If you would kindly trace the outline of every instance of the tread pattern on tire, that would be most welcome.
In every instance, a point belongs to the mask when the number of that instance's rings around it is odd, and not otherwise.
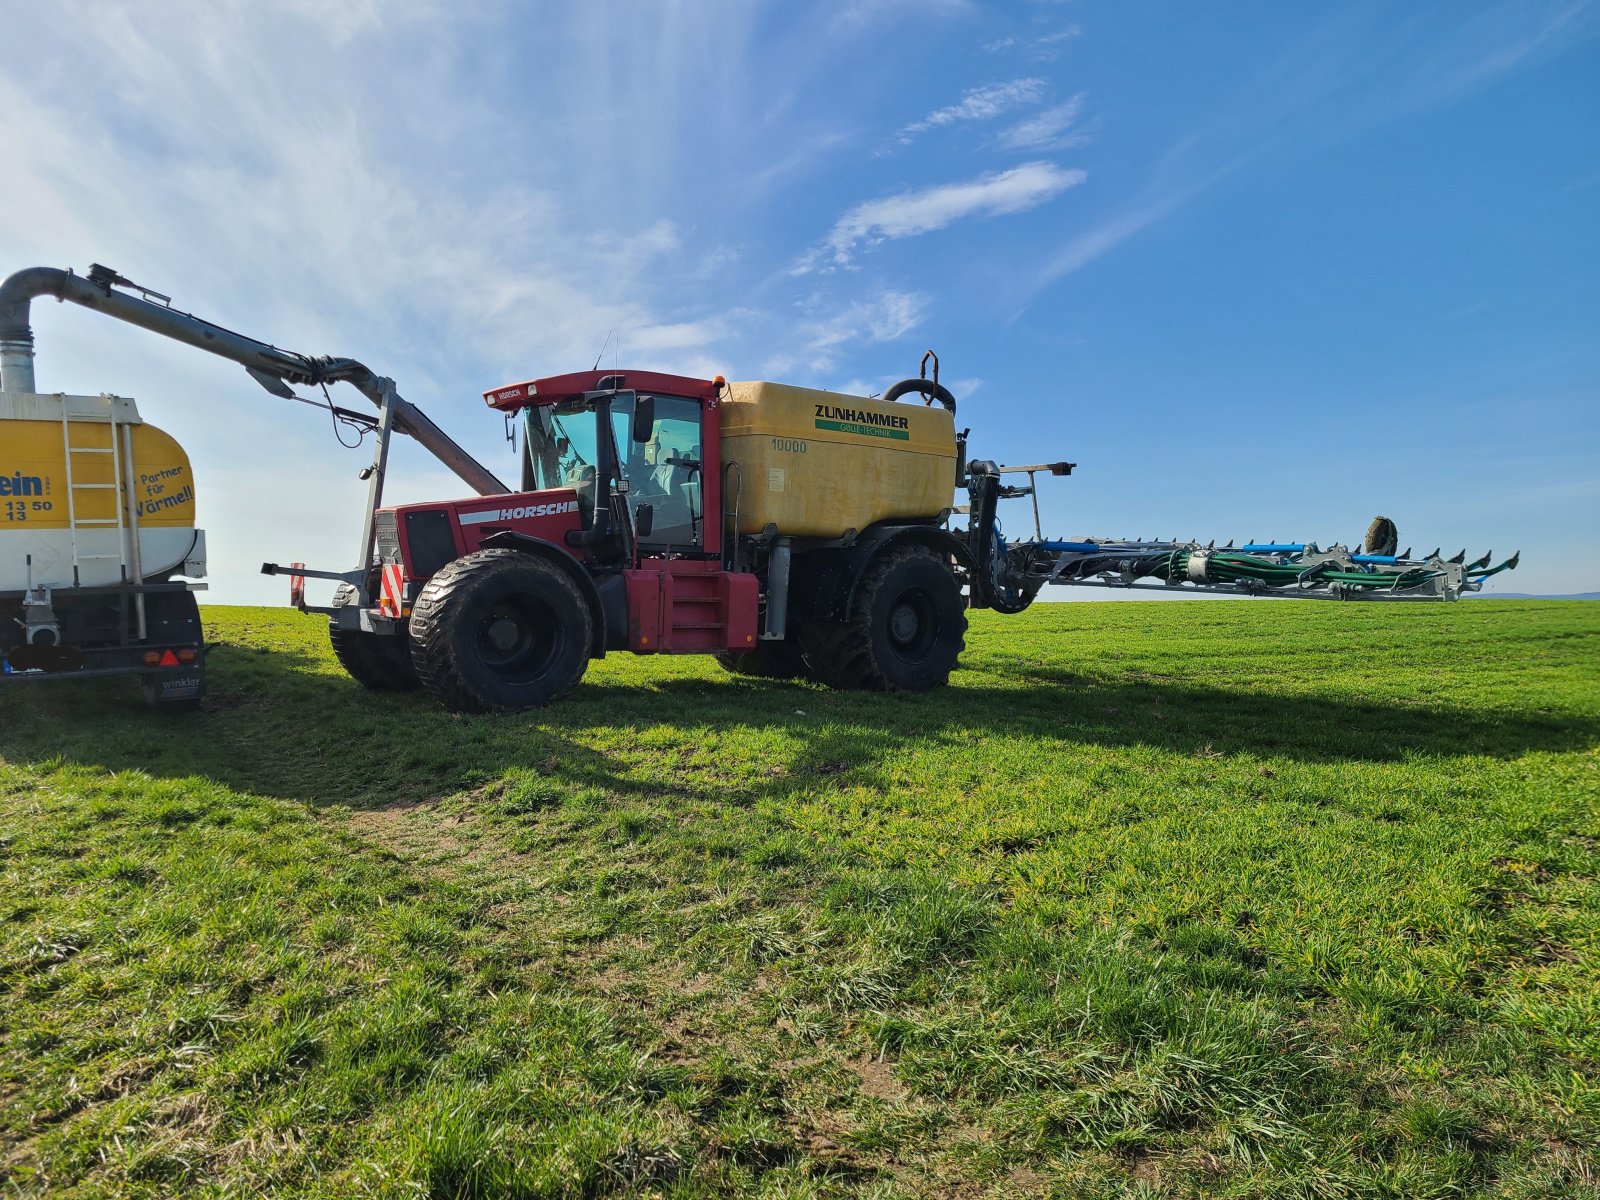
[[[408,691],[417,689],[422,685],[412,664],[407,638],[403,635],[379,635],[360,630],[345,629],[330,620],[329,641],[336,659],[350,676],[371,691]],[[354,588],[345,583],[337,590],[333,603],[337,608],[352,603],[356,597]]]
[[[802,628],[802,648],[816,678],[834,688],[885,691],[920,691],[945,686],[963,648],[967,623],[959,588],[944,559],[926,547],[912,545],[888,551],[870,565],[857,590],[850,614],[841,622],[813,622]],[[944,662],[932,663],[913,680],[896,679],[896,665],[882,662],[870,617],[879,594],[893,575],[907,562],[924,562],[937,567],[947,577],[954,610],[952,622],[955,639],[954,653]]]
[[[562,568],[547,560],[518,550],[498,548],[477,551],[453,561],[432,576],[418,597],[410,619],[410,638],[413,664],[423,686],[442,703],[456,712],[510,711],[552,703],[569,693],[581,679],[587,666],[593,618],[581,592]],[[566,634],[578,649],[577,668],[551,680],[538,699],[522,703],[508,703],[489,694],[474,677],[473,664],[464,659],[458,640],[452,636],[470,590],[491,585],[484,581],[531,568],[543,573],[560,598],[559,610],[570,613],[573,626]]]

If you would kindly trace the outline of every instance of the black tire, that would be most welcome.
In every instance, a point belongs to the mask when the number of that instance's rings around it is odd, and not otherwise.
[[[418,689],[421,685],[412,662],[408,639],[404,634],[382,635],[358,629],[341,628],[335,620],[330,620],[329,639],[335,657],[350,676],[369,690],[402,692]],[[357,602],[357,592],[349,584],[341,584],[332,602],[334,607],[343,607]]]
[[[1374,518],[1369,527],[1364,540],[1364,553],[1374,555],[1395,555],[1398,550],[1398,532],[1395,522],[1381,515]]]
[[[784,640],[759,642],[754,649],[746,651],[727,650],[718,652],[714,656],[719,665],[732,674],[741,676],[782,680],[814,678],[796,638],[796,632],[791,630],[790,636]]]
[[[146,644],[162,646],[195,646],[201,654],[197,662],[178,676],[168,672],[152,672],[140,675],[140,686],[146,704],[152,708],[169,713],[195,711],[201,707],[205,689],[204,646],[202,625],[194,592],[180,591],[147,593],[145,597]]]
[[[845,621],[808,623],[801,629],[801,647],[816,678],[834,687],[886,691],[923,691],[946,685],[964,647],[966,620],[960,588],[947,561],[926,547],[908,546],[888,551],[868,566]]]
[[[513,549],[487,549],[467,555],[443,567],[425,585],[413,609],[410,624],[413,663],[425,688],[448,707],[459,712],[510,711],[549,704],[570,692],[586,671],[592,642],[593,616],[577,585],[562,567],[547,559]]]

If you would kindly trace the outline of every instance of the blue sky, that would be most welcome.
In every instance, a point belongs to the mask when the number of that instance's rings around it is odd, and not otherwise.
[[[450,4],[428,0],[24,1],[7,7],[7,68],[0,76],[0,270],[104,262],[206,317],[298,350],[361,357],[493,466],[509,457],[478,393],[500,383],[590,366],[609,333],[608,362],[875,392],[938,350],[978,455],[1012,461],[1067,457],[1081,466],[1044,496],[1047,533],[1351,540],[1381,511],[1417,550],[1525,551],[1506,590],[1568,592],[1600,587],[1600,9],[1592,0],[1327,5],[863,0],[853,3]],[[72,307],[35,306],[41,389],[129,394],[191,450],[212,551],[214,600],[278,603],[283,585],[253,574],[263,558],[345,567],[355,552],[364,455],[341,450],[315,413],[264,394],[237,368]],[[410,446],[396,460],[394,498],[459,495],[454,479]]]

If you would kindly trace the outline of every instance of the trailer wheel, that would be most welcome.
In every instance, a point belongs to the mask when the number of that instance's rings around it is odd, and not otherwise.
[[[381,635],[358,629],[341,628],[335,620],[330,620],[329,639],[335,657],[350,676],[371,691],[410,691],[422,686],[412,663],[408,639],[403,635]],[[357,602],[357,592],[351,585],[341,583],[333,599],[333,607],[344,607]]]
[[[714,656],[719,665],[733,675],[784,680],[793,679],[810,679],[814,676],[792,631],[790,636],[783,640],[759,642],[755,649],[746,651],[728,650],[717,652]]]
[[[549,704],[567,694],[585,674],[592,640],[593,618],[582,594],[567,573],[554,562],[517,550],[500,548],[476,551],[449,564],[430,578],[414,606],[410,626],[413,660],[424,686],[449,708],[461,712],[508,711]]]
[[[948,563],[933,551],[923,546],[907,546],[887,552],[867,568],[845,621],[814,622],[803,625],[801,646],[816,677],[834,687],[888,691],[922,691],[945,685],[963,649],[966,620],[960,588]]]

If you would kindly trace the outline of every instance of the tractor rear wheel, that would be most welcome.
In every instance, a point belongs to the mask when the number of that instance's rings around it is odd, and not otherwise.
[[[410,627],[413,662],[424,686],[447,707],[459,712],[510,711],[549,704],[570,692],[586,671],[593,635],[593,616],[577,585],[557,563],[518,550],[489,548],[464,556],[441,569],[425,585],[412,612]]]
[[[802,627],[801,647],[816,678],[834,687],[886,691],[922,691],[945,685],[964,647],[965,613],[960,588],[947,561],[925,546],[907,546],[887,552],[868,567],[843,622],[813,622]]]
[[[741,676],[784,680],[791,679],[810,679],[814,677],[793,632],[784,640],[760,642],[752,651],[728,650],[717,652],[714,657],[720,666],[730,673]]]
[[[412,663],[408,639],[403,635],[382,635],[358,629],[343,628],[334,620],[330,620],[329,639],[335,657],[350,676],[371,691],[410,691],[422,686]],[[357,603],[356,589],[348,584],[340,584],[332,602],[334,607],[343,607]]]

